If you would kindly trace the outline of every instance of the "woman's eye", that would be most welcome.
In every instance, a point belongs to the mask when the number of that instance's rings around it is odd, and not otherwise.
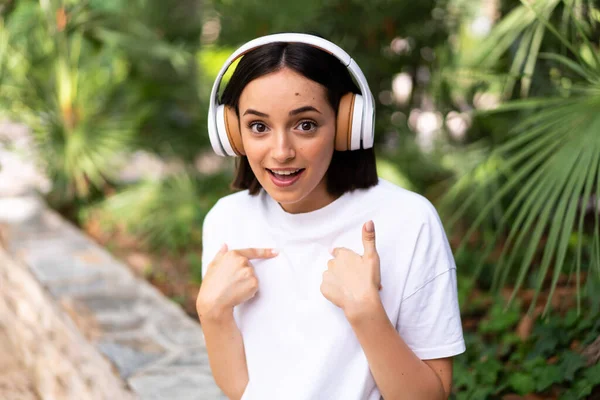
[[[300,130],[309,132],[315,130],[317,126],[316,123],[315,123],[311,121],[302,121],[298,126],[298,127]]]
[[[263,133],[267,131],[267,128],[265,124],[258,122],[254,122],[249,125],[249,126],[252,131],[256,133]]]

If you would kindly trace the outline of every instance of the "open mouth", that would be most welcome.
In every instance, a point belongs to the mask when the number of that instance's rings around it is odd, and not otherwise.
[[[278,186],[288,186],[296,182],[304,171],[304,167],[299,169],[294,169],[275,171],[268,169],[267,170],[269,173],[273,182]]]
[[[275,171],[268,169],[267,170],[270,174],[278,178],[283,179],[293,177],[299,175],[303,170],[304,172],[304,168],[300,168],[300,169],[285,171]]]

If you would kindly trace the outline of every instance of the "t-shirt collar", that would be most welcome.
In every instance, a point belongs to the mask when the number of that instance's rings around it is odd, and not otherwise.
[[[314,236],[315,230],[322,229],[326,231],[331,229],[332,225],[338,225],[335,222],[338,218],[342,218],[350,211],[349,203],[355,192],[346,192],[332,202],[323,207],[313,211],[302,213],[290,213],[284,210],[279,203],[274,200],[264,189],[260,194],[263,198],[264,203],[267,211],[267,217],[270,223],[283,229],[293,231],[295,235],[309,235]]]

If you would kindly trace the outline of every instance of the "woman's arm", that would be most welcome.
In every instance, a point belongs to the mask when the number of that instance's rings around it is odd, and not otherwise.
[[[362,233],[364,250],[363,257],[346,248],[334,248],[331,253],[333,257],[328,263],[328,268],[324,271],[321,291],[326,298],[342,309],[364,351],[372,373],[381,393],[386,400],[407,399],[424,399],[428,400],[445,399],[449,396],[452,371],[452,359],[431,360],[427,362],[421,361],[405,342],[387,316],[378,292],[381,283],[380,270],[380,261],[375,242],[375,232],[373,221],[364,224]]]
[[[233,310],[228,311],[207,313],[199,316],[204,334],[209,360],[210,367],[216,383],[229,399],[236,400],[241,399],[249,380],[243,342],[241,333],[235,322],[233,315]]]
[[[228,251],[227,245],[223,245],[213,260],[207,267],[196,303],[196,307],[204,334],[211,370],[216,383],[230,399],[241,399],[249,380],[242,335],[236,324],[233,314],[233,308],[253,297],[258,290],[258,282],[249,259],[263,259],[276,257],[277,253],[270,249],[259,249],[253,248]]]
[[[405,343],[387,316],[377,292],[372,297],[363,303],[360,309],[346,310],[346,315],[362,347],[377,385],[385,400],[408,399],[415,400],[422,399],[431,400],[448,398],[452,379],[452,359],[448,358],[426,361],[421,361]]]

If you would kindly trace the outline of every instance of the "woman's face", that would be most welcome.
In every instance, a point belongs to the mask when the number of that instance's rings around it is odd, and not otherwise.
[[[258,181],[273,199],[279,203],[287,212],[296,213],[313,211],[330,203],[334,199],[326,191],[325,175],[331,161],[334,149],[335,123],[335,114],[326,97],[326,88],[288,68],[283,69],[263,76],[252,81],[244,88],[239,100],[239,109],[242,139],[248,161]]]

